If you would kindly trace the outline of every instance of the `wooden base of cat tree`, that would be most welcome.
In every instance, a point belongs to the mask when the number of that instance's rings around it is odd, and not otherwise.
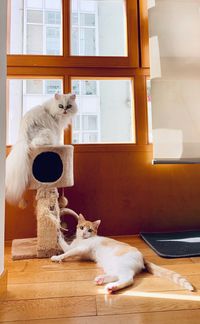
[[[12,247],[12,256],[13,260],[36,258],[48,258],[61,252],[58,243],[58,238],[60,234],[60,215],[72,214],[77,220],[78,216],[73,210],[66,208],[61,203],[59,206],[59,195],[57,187],[65,187],[73,185],[73,165],[72,161],[73,155],[73,147],[69,145],[64,146],[49,146],[39,147],[32,152],[31,156],[32,174],[30,184],[30,189],[37,189],[36,200],[37,233],[37,238],[30,238],[13,240]],[[54,179],[54,181],[42,183],[39,177],[40,175],[47,180],[49,176]],[[53,155],[53,161],[51,166],[45,164],[45,158],[50,159]],[[54,173],[54,169],[59,174],[59,178],[55,180]],[[40,167],[43,163],[44,168],[42,171]],[[58,155],[59,159],[54,155]],[[47,162],[50,163],[49,159]],[[61,169],[61,174],[59,173]]]

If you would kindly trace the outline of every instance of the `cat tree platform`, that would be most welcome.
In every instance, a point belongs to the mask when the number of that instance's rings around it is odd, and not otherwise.
[[[58,237],[60,233],[60,217],[64,215],[70,214],[77,219],[78,215],[72,210],[66,207],[67,203],[67,199],[63,197],[59,198],[59,194],[57,188],[61,188],[73,186],[74,182],[73,173],[73,146],[69,145],[64,145],[60,146],[40,146],[30,152],[30,178],[29,189],[33,190],[37,190],[36,199],[37,234],[37,238],[15,239],[12,243],[12,256],[13,260],[36,258],[46,258],[59,253],[60,249],[58,243]]]

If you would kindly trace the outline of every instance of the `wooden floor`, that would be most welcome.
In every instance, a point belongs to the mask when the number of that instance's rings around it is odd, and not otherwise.
[[[197,292],[191,293],[184,290],[172,283],[149,274],[145,273],[140,274],[135,280],[134,286],[119,293],[114,295],[105,295],[103,287],[95,286],[93,280],[96,275],[101,273],[101,269],[91,262],[68,261],[61,264],[56,264],[47,259],[38,260],[12,261],[10,254],[10,243],[6,243],[5,267],[8,271],[8,292],[6,297],[0,304],[0,322],[39,324],[62,324],[66,323],[73,324],[108,324],[116,323],[153,324],[157,323],[162,324],[179,323],[183,324],[188,323],[193,324],[200,323],[200,258],[176,259],[164,259],[156,256],[154,252],[150,250],[142,240],[137,237],[119,237],[118,239],[131,244],[139,248],[148,260],[176,271],[187,277],[197,289]]]

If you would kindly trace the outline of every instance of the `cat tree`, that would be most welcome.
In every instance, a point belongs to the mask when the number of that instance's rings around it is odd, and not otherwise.
[[[35,199],[36,201],[37,233],[37,238],[19,239],[13,241],[12,248],[12,256],[13,260],[31,258],[39,258],[50,257],[55,254],[59,253],[58,237],[60,233],[60,217],[67,214],[72,214],[77,220],[78,216],[73,210],[66,208],[68,201],[63,195],[59,197],[58,188],[61,188],[73,186],[74,182],[73,175],[73,146],[69,145],[63,145],[59,146],[40,146],[30,151],[30,165],[31,171],[30,176],[29,189],[37,191]]]

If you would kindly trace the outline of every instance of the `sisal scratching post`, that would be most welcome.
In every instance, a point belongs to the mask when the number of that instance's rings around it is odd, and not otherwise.
[[[45,189],[41,188],[37,190],[36,200],[37,202],[36,208],[37,224],[37,256],[40,258],[49,257],[57,253],[58,251],[57,239],[58,235],[60,220],[60,209],[58,203],[58,196],[59,198],[58,190],[55,188],[49,189]]]
[[[16,240],[13,241],[12,250],[13,259],[35,258],[36,257],[40,258],[49,257],[59,252],[58,239],[60,231],[60,215],[70,214],[77,218],[79,216],[72,210],[65,207],[67,206],[59,206],[59,196],[57,188],[60,188],[73,186],[74,182],[73,175],[73,146],[69,145],[64,145],[60,146],[40,146],[30,151],[30,170],[31,168],[29,189],[33,190],[37,190],[36,199],[37,233],[37,238],[30,239]],[[65,199],[67,205],[67,198],[66,200]]]

